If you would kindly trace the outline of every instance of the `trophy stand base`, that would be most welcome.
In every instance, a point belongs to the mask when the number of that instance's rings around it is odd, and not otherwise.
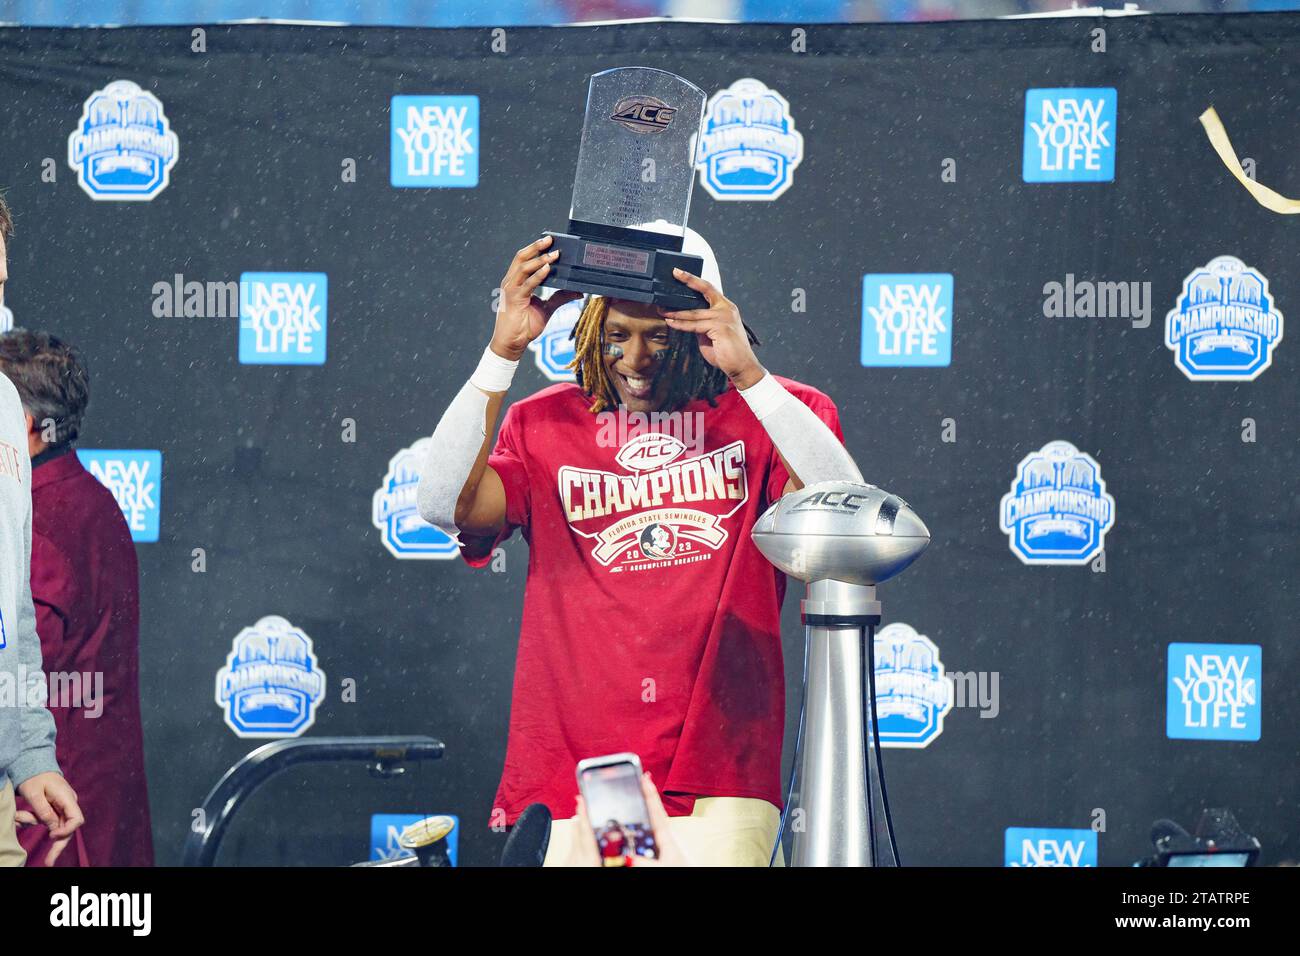
[[[702,257],[665,249],[555,232],[546,232],[552,239],[551,251],[560,251],[543,285],[558,290],[567,290],[651,304],[674,310],[707,308],[708,304],[704,297],[674,277],[673,268],[679,268],[699,276],[703,263]]]

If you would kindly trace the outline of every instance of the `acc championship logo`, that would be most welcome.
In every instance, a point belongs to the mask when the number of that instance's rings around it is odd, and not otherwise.
[[[951,274],[866,274],[863,279],[863,311],[861,364],[868,367],[887,366],[947,366],[951,364],[952,332],[953,281]]]
[[[401,559],[445,559],[457,557],[458,545],[448,534],[424,520],[418,512],[416,497],[421,467],[432,439],[426,437],[418,440],[411,446],[400,451],[390,459],[382,487],[374,493],[372,501],[372,522],[381,532],[383,544],[394,557]]]
[[[161,452],[153,450],[84,450],[78,449],[76,453],[82,464],[92,475],[112,492],[127,522],[134,542],[155,542],[159,540],[160,528],[160,508]]]
[[[161,103],[152,93],[143,90],[133,82],[119,79],[92,94],[84,103],[82,117],[68,141],[68,163],[77,173],[80,187],[95,200],[150,201],[169,185],[169,175],[178,158],[178,138],[170,128]]]
[[[1114,523],[1115,501],[1105,490],[1098,463],[1068,442],[1054,441],[1025,457],[1020,463],[1009,493],[1001,499],[1000,529],[1009,535],[1010,546],[1024,564],[1075,565],[1087,563],[1103,550],[1105,536]]]
[[[793,172],[803,158],[803,137],[795,128],[788,101],[757,79],[745,78],[711,97],[706,109],[702,138],[695,156],[703,186],[716,200],[769,201],[778,198],[792,183]]]
[[[1023,181],[1028,182],[1110,182],[1114,180],[1117,112],[1117,94],[1115,88],[1052,88],[1026,90],[1023,150]]]
[[[281,616],[266,616],[237,635],[226,664],[216,673],[215,702],[225,709],[225,722],[240,738],[270,738],[299,736],[314,723],[316,710],[324,694],[326,678],[312,654],[313,646],[310,638]]]
[[[1098,852],[1097,833],[1090,829],[1009,827],[1005,830],[1004,863],[1006,867],[1096,867]]]
[[[1283,337],[1283,318],[1269,294],[1267,278],[1233,256],[1220,256],[1186,277],[1176,307],[1166,315],[1165,345],[1175,353],[1175,362],[1189,379],[1211,381],[1252,381],[1271,364],[1274,349]]]
[[[328,297],[328,277],[322,273],[243,273],[240,278],[240,309],[239,360],[241,364],[324,364],[326,359],[326,332]]]
[[[1167,737],[1178,739],[1195,739],[1259,741],[1261,736],[1262,647],[1258,645],[1173,643],[1169,645],[1167,683]]]
[[[937,648],[929,638],[919,634],[908,624],[892,623],[877,632],[874,639],[876,702],[881,747],[924,748],[942,732],[944,717],[952,707],[953,687],[944,673]]]
[[[479,129],[479,101],[477,96],[434,96],[393,96],[390,105],[390,182],[393,187],[476,187],[478,183]]]
[[[549,380],[559,382],[576,382],[575,371],[566,367],[575,357],[572,332],[581,314],[585,299],[579,299],[563,304],[553,313],[540,336],[528,344],[538,368]]]

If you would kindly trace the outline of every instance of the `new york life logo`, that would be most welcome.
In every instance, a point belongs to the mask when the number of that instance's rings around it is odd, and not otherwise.
[[[1252,381],[1271,365],[1274,348],[1283,339],[1283,317],[1269,293],[1268,280],[1260,273],[1233,256],[1220,256],[1186,277],[1176,307],[1166,315],[1165,345],[1174,352],[1175,364],[1193,381]]]
[[[586,299],[579,299],[563,304],[553,313],[540,336],[528,344],[538,368],[550,380],[556,382],[576,382],[575,370],[566,367],[576,358],[572,333],[581,313]]]
[[[1097,462],[1068,442],[1053,441],[1022,459],[1008,493],[1001,500],[1000,527],[1009,537],[1010,549],[1027,565],[1085,565],[1104,549],[1105,536],[1115,522],[1115,500],[1106,491]]]
[[[240,311],[239,360],[241,364],[324,364],[326,360],[326,336],[328,300],[328,279],[325,273],[287,273],[243,273],[240,278]]]
[[[317,708],[324,695],[326,675],[318,666],[311,639],[282,616],[266,616],[251,627],[243,628],[235,638],[226,664],[216,674],[215,702],[224,709],[225,722],[240,738],[275,738],[299,736],[314,723]]]
[[[1117,94],[1115,88],[1052,88],[1026,90],[1023,150],[1023,181],[1028,182],[1110,182],[1114,180],[1117,113]]]
[[[478,183],[479,129],[479,101],[477,96],[430,96],[393,96],[390,105],[390,180],[393,187],[476,187]]]
[[[457,557],[459,548],[456,541],[445,532],[424,520],[419,514],[416,498],[421,469],[433,440],[426,437],[401,450],[391,458],[382,486],[374,494],[372,500],[372,523],[380,531],[385,548],[395,557],[401,559],[448,559]]]
[[[84,103],[82,116],[68,140],[68,163],[77,174],[80,187],[93,199],[103,201],[150,201],[168,186],[170,170],[178,160],[178,136],[171,130],[161,102],[152,94],[131,81],[118,80],[91,94]]]
[[[403,830],[410,826],[430,819],[432,815],[424,814],[372,814],[370,838],[370,860],[377,861],[413,856],[414,852],[400,845],[399,839]],[[456,867],[458,858],[459,817],[455,815],[448,815],[455,822],[451,830],[443,839],[450,864]]]
[[[803,137],[795,128],[789,104],[780,94],[757,79],[744,78],[712,96],[706,108],[702,135],[696,151],[696,163],[703,187],[717,200],[744,201],[772,201],[786,191],[793,182],[793,173],[803,158]]]
[[[1005,830],[1004,847],[1004,866],[1009,867],[1096,867],[1098,856],[1098,834],[1091,829],[1010,827]]]
[[[950,274],[866,274],[863,279],[863,302],[861,364],[868,367],[891,366],[948,366],[951,362],[952,338],[953,279]]]
[[[881,747],[923,748],[943,732],[944,717],[953,707],[953,686],[944,673],[938,650],[932,641],[905,623],[891,623],[877,632],[874,639],[876,702]]]
[[[1262,650],[1261,645],[1172,643],[1168,650],[1167,699],[1167,737],[1179,739],[1259,741],[1261,734],[1261,710]]]
[[[134,542],[158,542],[160,532],[160,495],[162,454],[155,450],[94,450],[78,449],[76,453],[82,464],[92,475],[112,492],[127,522]]]

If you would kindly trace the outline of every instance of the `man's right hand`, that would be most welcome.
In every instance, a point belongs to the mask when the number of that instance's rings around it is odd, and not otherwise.
[[[554,311],[564,304],[582,297],[582,293],[566,290],[556,291],[545,301],[533,294],[546,278],[559,255],[558,251],[547,251],[553,240],[550,236],[545,236],[518,251],[501,282],[501,297],[490,348],[501,357],[517,361],[522,357],[529,343],[540,335]]]

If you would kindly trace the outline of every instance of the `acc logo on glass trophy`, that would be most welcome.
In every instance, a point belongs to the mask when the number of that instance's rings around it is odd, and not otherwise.
[[[394,455],[390,460],[382,487],[374,493],[372,501],[372,523],[381,533],[384,546],[395,557],[401,559],[449,559],[458,556],[458,545],[447,533],[424,520],[419,513],[416,500],[420,471],[432,439],[425,437]]]
[[[1078,565],[1087,563],[1103,550],[1105,534],[1114,526],[1116,501],[1105,490],[1098,463],[1068,442],[1053,441],[1022,459],[1008,494],[1001,501],[1000,528],[1009,535],[1010,548],[1023,563],[1033,565]]]
[[[1176,364],[1189,379],[1205,381],[1252,381],[1271,365],[1274,348],[1283,339],[1283,317],[1269,293],[1267,278],[1233,256],[1220,256],[1186,277],[1176,307],[1166,315],[1165,345],[1174,352]]]
[[[178,159],[178,137],[170,128],[161,103],[154,95],[128,80],[118,80],[91,94],[83,104],[83,112],[77,127],[68,139],[68,163],[77,174],[80,186],[92,199],[114,201],[150,201],[168,186],[170,171]]]
[[[253,626],[245,628],[234,638],[232,650],[216,677],[215,702],[225,709],[225,722],[240,738],[274,738],[299,736],[314,723],[317,708],[325,693],[326,675],[317,665],[311,638],[281,616],[266,616]]]

